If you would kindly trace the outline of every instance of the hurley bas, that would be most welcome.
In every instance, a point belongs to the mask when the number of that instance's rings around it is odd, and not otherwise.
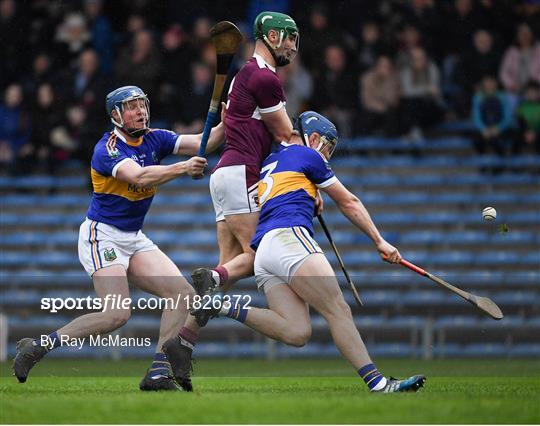
[[[151,339],[148,337],[142,338],[126,337],[122,337],[119,335],[113,335],[109,334],[104,336],[98,335],[80,338],[71,338],[66,335],[59,336],[61,346],[72,347],[82,349],[87,340],[89,346],[114,347],[147,347],[151,346]],[[55,339],[47,335],[40,335],[40,345],[45,347],[50,348],[55,346]]]

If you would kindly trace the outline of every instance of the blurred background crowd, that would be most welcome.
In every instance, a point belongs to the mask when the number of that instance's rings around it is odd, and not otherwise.
[[[54,174],[65,160],[76,158],[88,163],[94,144],[110,126],[104,107],[106,93],[119,85],[136,84],[148,93],[151,103],[152,127],[166,127],[181,133],[201,131],[212,90],[215,58],[208,31],[215,21],[229,19],[238,24],[246,35],[246,42],[234,65],[238,69],[252,53],[251,23],[260,10],[279,10],[294,16],[301,30],[300,53],[292,65],[278,70],[287,96],[287,109],[292,118],[307,108],[326,114],[336,122],[343,138],[371,135],[419,140],[445,122],[467,121],[477,151],[508,155],[540,151],[540,1],[536,0],[340,0],[319,2],[302,0],[160,1],[142,0],[26,1],[0,0],[0,94],[0,161],[3,170],[15,174],[27,174],[40,168]]]

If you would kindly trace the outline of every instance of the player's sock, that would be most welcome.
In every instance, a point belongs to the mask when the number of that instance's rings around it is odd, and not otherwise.
[[[213,279],[214,279],[218,286],[218,287],[224,285],[228,279],[228,272],[224,266],[221,265],[214,268],[211,270]]]
[[[198,332],[192,330],[186,327],[182,327],[179,333],[178,334],[179,339],[180,337],[181,344],[190,348],[191,349],[193,349],[195,345],[198,338]]]
[[[47,345],[42,345],[40,340],[36,339],[35,338],[33,342],[34,346],[39,346],[43,347],[47,349],[47,351],[50,351],[60,346],[61,346],[61,341],[59,336],[57,332],[56,331],[48,335]]]
[[[247,317],[248,309],[241,304],[237,303],[238,304],[231,304],[230,307],[225,307],[225,303],[221,309],[220,314],[236,320],[242,323],[244,323]]]
[[[362,378],[368,387],[372,391],[376,391],[382,389],[386,386],[387,380],[378,370],[375,365],[372,363],[366,365],[358,370],[358,373]]]
[[[152,364],[149,371],[152,378],[156,378],[162,376],[169,376],[170,365],[164,353],[157,352],[154,356]]]

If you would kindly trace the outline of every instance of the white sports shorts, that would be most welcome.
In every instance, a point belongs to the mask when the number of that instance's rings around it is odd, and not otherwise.
[[[130,259],[135,253],[147,251],[156,250],[159,248],[141,231],[135,232],[125,232],[113,226],[86,218],[86,220],[81,224],[79,232],[78,251],[79,259],[87,273],[91,276],[98,270],[104,268],[114,265],[122,265],[127,271]]]
[[[210,177],[210,191],[216,215],[216,222],[223,221],[227,215],[251,213],[260,211],[258,203],[258,182],[254,183],[249,188],[246,177],[246,165],[235,165],[218,168]]]
[[[254,271],[257,287],[265,292],[275,285],[280,284],[289,284],[297,271],[304,262],[310,255],[323,252],[315,240],[311,237],[306,229],[302,227],[293,227],[291,228],[280,228],[272,230],[265,234],[260,243],[256,252],[254,267]]]

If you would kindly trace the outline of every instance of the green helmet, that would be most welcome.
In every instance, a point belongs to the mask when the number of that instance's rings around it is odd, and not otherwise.
[[[289,16],[285,14],[277,12],[266,11],[259,14],[254,21],[253,30],[253,35],[255,40],[262,40],[269,50],[276,61],[277,66],[282,66],[286,65],[292,61],[296,55],[299,45],[299,30],[294,20]],[[288,53],[288,57],[277,51],[282,45],[283,41],[290,36],[294,36],[296,46],[292,53]],[[268,38],[268,32],[273,29],[279,33],[279,40],[277,44],[271,43]]]
[[[266,11],[260,13],[256,18],[253,25],[253,35],[255,40],[265,38],[270,30],[274,30],[280,33],[280,45],[285,36],[293,35],[298,36],[299,30],[294,20],[288,15],[277,12]]]

